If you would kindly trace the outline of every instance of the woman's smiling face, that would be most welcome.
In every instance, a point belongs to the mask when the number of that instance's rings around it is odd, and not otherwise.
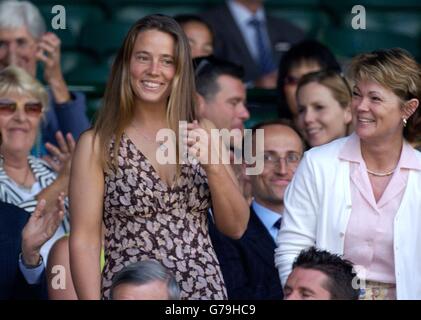
[[[384,139],[398,135],[402,135],[403,124],[402,119],[404,115],[402,108],[402,102],[394,92],[373,81],[365,80],[361,80],[356,82],[353,90],[351,108],[352,109],[355,131],[362,140],[373,140]]]
[[[156,30],[149,30],[138,33],[130,63],[130,80],[132,88],[138,100],[147,103],[165,103],[170,93],[176,68],[175,64],[174,55],[175,42],[172,36],[166,33]]]

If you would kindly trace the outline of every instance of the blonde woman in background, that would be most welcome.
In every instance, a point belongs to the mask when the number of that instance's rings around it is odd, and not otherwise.
[[[297,125],[302,133],[307,144],[311,147],[322,145],[332,141],[338,138],[344,137],[349,134],[352,118],[350,104],[351,106],[351,90],[346,79],[335,71],[326,70],[304,75],[298,83],[297,92],[297,102],[298,114],[296,119]]]

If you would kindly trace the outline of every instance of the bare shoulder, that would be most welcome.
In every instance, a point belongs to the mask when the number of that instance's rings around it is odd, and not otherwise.
[[[77,143],[73,161],[77,163],[84,164],[85,166],[88,164],[101,164],[100,149],[100,145],[99,136],[95,133],[93,129],[91,129],[84,132],[80,137]]]
[[[95,135],[94,129],[89,129],[81,134],[77,143],[78,146],[81,146],[81,148],[84,148],[89,146],[90,148],[94,147],[96,147],[92,149],[95,149],[99,147],[99,137],[96,133]]]
[[[99,140],[99,136],[95,133],[93,129],[90,129],[81,134],[77,143],[76,149],[76,153],[82,152],[84,153],[88,153],[94,155],[98,155],[99,153],[100,145]]]

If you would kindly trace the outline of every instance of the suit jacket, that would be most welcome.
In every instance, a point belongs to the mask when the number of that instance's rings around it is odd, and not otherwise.
[[[249,300],[272,299],[283,299],[282,289],[277,269],[275,268],[274,259],[275,242],[252,208],[250,208],[250,217],[247,229],[241,239],[235,240],[225,236],[217,230],[215,225],[210,218],[209,228],[211,239],[220,264],[227,290],[228,298],[232,300],[245,299]]]
[[[21,251],[21,232],[30,215],[24,210],[13,205],[0,202],[0,300],[11,299],[47,299],[47,291],[45,277],[44,273],[39,284],[35,285],[29,285],[24,278],[19,268],[18,258]]]
[[[214,51],[214,55],[227,60],[234,62],[243,66],[245,71],[245,81],[253,81],[259,78],[261,75],[260,69],[249,50],[240,30],[227,5],[224,4],[202,14],[202,18],[211,25],[215,36]],[[291,45],[296,43],[304,39],[304,34],[301,30],[285,20],[279,18],[266,15],[268,33],[272,48],[275,64],[277,65],[283,53],[287,51]]]

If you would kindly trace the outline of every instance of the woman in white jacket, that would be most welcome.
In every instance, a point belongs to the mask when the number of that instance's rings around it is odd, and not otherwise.
[[[284,201],[285,207],[281,229],[278,235],[275,262],[284,285],[291,270],[292,263],[301,250],[313,245],[343,256],[357,266],[358,276],[366,281],[354,283],[362,285],[360,299],[421,299],[421,153],[412,148],[409,143],[419,139],[421,134],[421,110],[418,106],[421,96],[421,68],[408,52],[400,49],[389,49],[358,55],[350,65],[350,77],[354,80],[352,104],[353,122],[356,130],[352,135],[312,149],[305,154],[286,193]]]

